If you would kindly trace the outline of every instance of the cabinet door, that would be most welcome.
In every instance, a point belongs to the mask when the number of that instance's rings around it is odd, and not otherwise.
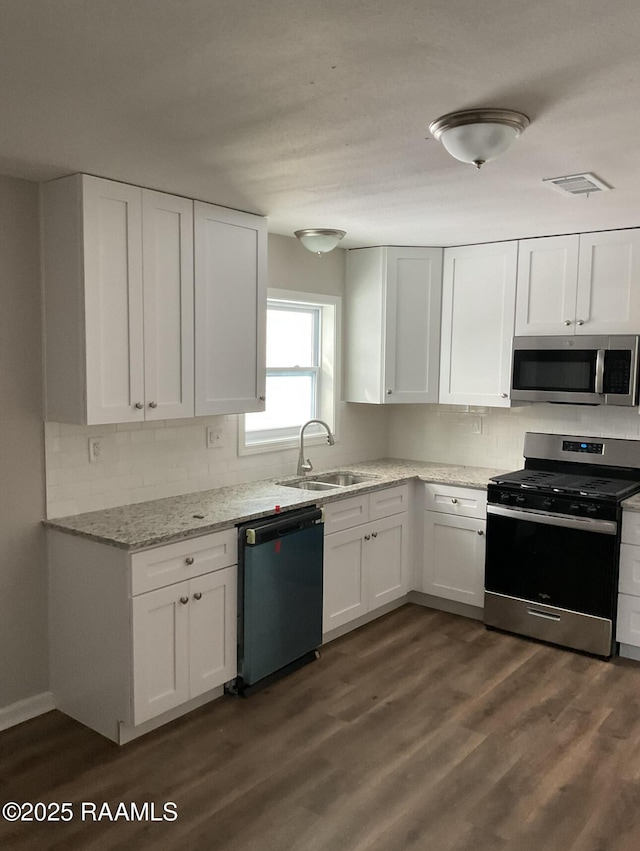
[[[264,410],[265,379],[266,295],[266,221],[262,218],[195,201],[195,323],[196,415],[236,413]]]
[[[189,586],[189,616],[190,620],[189,635],[189,665],[190,697],[192,698],[221,685],[235,676],[237,669],[237,649],[236,640],[237,618],[237,567],[233,566],[206,574],[190,581]]]
[[[622,592],[618,597],[616,636],[617,641],[637,647],[640,647],[640,597],[633,596]]]
[[[85,273],[85,287],[84,298],[86,347],[87,424],[137,421],[144,419],[143,308],[142,267],[142,189],[92,177],[82,176]]]
[[[387,248],[385,315],[383,348],[384,356],[383,385],[381,389],[381,401],[388,403],[425,403],[438,401],[439,356],[440,352],[440,322],[442,287],[442,249],[416,248]]]
[[[194,416],[193,249],[193,201],[143,189],[143,265],[145,394],[145,419],[152,420]]]
[[[368,610],[373,610],[406,594],[408,587],[409,547],[408,536],[408,515],[405,513],[380,520],[366,527],[364,549],[363,547],[364,570],[367,576],[368,602]]]
[[[444,403],[501,407],[509,406],[512,337],[514,326],[517,250],[517,242],[501,243],[445,249],[444,257],[442,325],[442,341],[439,402]]]
[[[518,259],[515,335],[563,335],[574,334],[578,271],[578,235],[521,240],[518,244]]]
[[[580,245],[576,329],[576,334],[640,334],[640,228],[626,230],[584,234],[580,234]]]
[[[134,725],[139,724],[189,700],[189,584],[183,582],[137,596],[132,599],[133,633],[133,665]]]
[[[363,526],[326,536],[324,540],[324,558],[323,629],[324,633],[349,622],[367,612],[367,593],[363,572]]]
[[[352,250],[347,253],[346,315],[346,397],[347,401],[377,403],[436,402],[439,371],[441,290],[442,286],[442,248],[402,248],[380,247]]]
[[[453,516],[427,511],[425,515],[424,544],[423,591],[432,595],[480,607],[484,606],[484,562],[486,521],[458,516]]]

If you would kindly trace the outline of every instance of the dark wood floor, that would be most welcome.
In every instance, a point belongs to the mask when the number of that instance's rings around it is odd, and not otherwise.
[[[10,824],[0,819],[0,849],[230,849],[258,851],[337,851],[415,849],[423,851],[638,851],[640,847],[640,665],[617,660],[609,663],[490,631],[477,622],[409,605],[327,646],[320,660],[247,700],[225,697],[121,749],[55,711],[0,734],[0,801],[74,802],[75,818],[67,824]],[[175,822],[80,821],[81,801],[110,804],[155,802],[156,817],[169,800],[178,806]]]

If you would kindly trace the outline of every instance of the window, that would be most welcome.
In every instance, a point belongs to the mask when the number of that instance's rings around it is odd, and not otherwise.
[[[296,445],[300,426],[309,419],[317,418],[325,420],[335,433],[335,402],[337,394],[337,350],[340,298],[334,297],[270,290],[267,304],[266,407],[264,412],[247,414],[241,419],[239,447],[240,453],[286,448]],[[318,426],[318,434],[327,439],[324,431]],[[311,426],[307,432],[313,440],[313,430]]]

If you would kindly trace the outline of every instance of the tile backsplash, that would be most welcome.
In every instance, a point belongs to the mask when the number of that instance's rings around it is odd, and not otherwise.
[[[45,426],[47,517],[52,518],[235,484],[258,479],[295,474],[298,451],[294,449],[239,456],[237,450],[238,415],[114,425],[84,426],[47,422]],[[310,443],[308,454],[317,470],[385,456],[387,447],[387,411],[376,406],[343,404],[339,411],[339,429],[335,446]],[[206,431],[209,426],[223,431],[222,446],[210,449],[206,445]],[[99,456],[92,464],[89,460],[89,438],[100,438]]]
[[[294,475],[297,461],[297,449],[237,456],[237,415],[147,423],[91,426],[45,423],[47,516],[51,518],[241,483],[258,479]],[[640,439],[640,417],[637,408],[562,406],[544,404],[505,409],[434,405],[375,406],[341,403],[337,445],[311,444],[308,453],[317,469],[344,467],[362,460],[391,457],[508,469],[521,468],[524,432],[535,431]],[[222,447],[210,449],[206,447],[206,427],[223,430]],[[90,464],[88,444],[91,437],[100,437],[100,458]]]
[[[638,408],[617,408],[613,406],[588,406],[536,404],[507,409],[436,405],[395,407],[390,414],[388,455],[392,457],[439,461],[445,463],[492,467],[505,470],[520,468],[523,464],[523,446],[525,432],[530,431],[639,439],[640,435],[640,417]]]

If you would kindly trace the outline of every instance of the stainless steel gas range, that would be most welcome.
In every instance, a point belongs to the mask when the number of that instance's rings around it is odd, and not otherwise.
[[[524,447],[525,469],[492,478],[488,487],[484,617],[485,625],[609,658],[615,651],[615,635],[622,501],[640,490],[640,440],[527,433]]]

